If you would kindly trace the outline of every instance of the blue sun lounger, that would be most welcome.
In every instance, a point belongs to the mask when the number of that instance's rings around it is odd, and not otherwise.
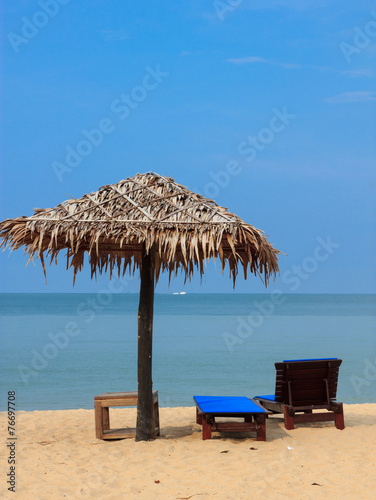
[[[335,401],[337,390],[339,368],[343,360],[335,358],[318,359],[286,360],[280,363],[275,363],[276,375],[275,395],[254,396],[256,400],[265,408],[275,413],[284,413],[285,428],[289,430],[294,429],[294,423],[329,421],[334,421],[337,429],[344,430],[343,404]],[[312,412],[323,408],[328,412]]]
[[[271,413],[257,402],[247,397],[226,397],[204,396],[194,396],[194,400],[196,405],[196,422],[202,426],[202,440],[211,439],[212,432],[244,432],[255,431],[257,434],[257,441],[266,441],[266,416]],[[233,417],[244,418],[243,422],[236,421],[228,422],[216,422],[216,417]]]

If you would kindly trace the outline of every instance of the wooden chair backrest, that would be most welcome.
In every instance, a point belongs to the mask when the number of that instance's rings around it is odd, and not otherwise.
[[[340,359],[331,359],[329,360],[285,361],[286,362],[275,363],[276,371],[276,378],[275,401],[294,406],[325,405],[336,399],[339,368],[342,362]]]

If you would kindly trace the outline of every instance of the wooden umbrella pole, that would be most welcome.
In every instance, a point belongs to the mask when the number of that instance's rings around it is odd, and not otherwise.
[[[136,441],[147,441],[156,438],[153,402],[152,393],[152,343],[153,321],[154,287],[155,289],[155,247],[152,247],[147,255],[145,244],[143,244],[142,253],[142,259],[140,273],[141,280],[139,304],[138,317],[138,399],[137,412]]]

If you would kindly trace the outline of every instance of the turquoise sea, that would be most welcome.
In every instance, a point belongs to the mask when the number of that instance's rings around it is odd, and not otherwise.
[[[376,402],[376,295],[170,294],[156,294],[154,312],[153,376],[154,388],[158,390],[161,406],[192,406],[192,395],[239,395],[252,396],[274,392],[275,372],[274,363],[286,359],[337,357],[343,360],[340,372],[338,400],[347,403]],[[108,292],[100,294],[0,294],[0,376],[2,391],[0,410],[6,410],[7,391],[16,390],[18,410],[92,409],[94,396],[103,392],[137,390],[137,324],[138,294],[112,294]]]

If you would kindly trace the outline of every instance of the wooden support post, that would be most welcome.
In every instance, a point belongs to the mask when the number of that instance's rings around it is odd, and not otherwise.
[[[153,320],[154,289],[155,285],[155,249],[153,246],[147,255],[145,244],[143,244],[140,274],[141,281],[138,316],[138,399],[137,410],[136,441],[146,441],[155,439],[156,435],[155,427],[154,406],[152,392],[152,342]]]

